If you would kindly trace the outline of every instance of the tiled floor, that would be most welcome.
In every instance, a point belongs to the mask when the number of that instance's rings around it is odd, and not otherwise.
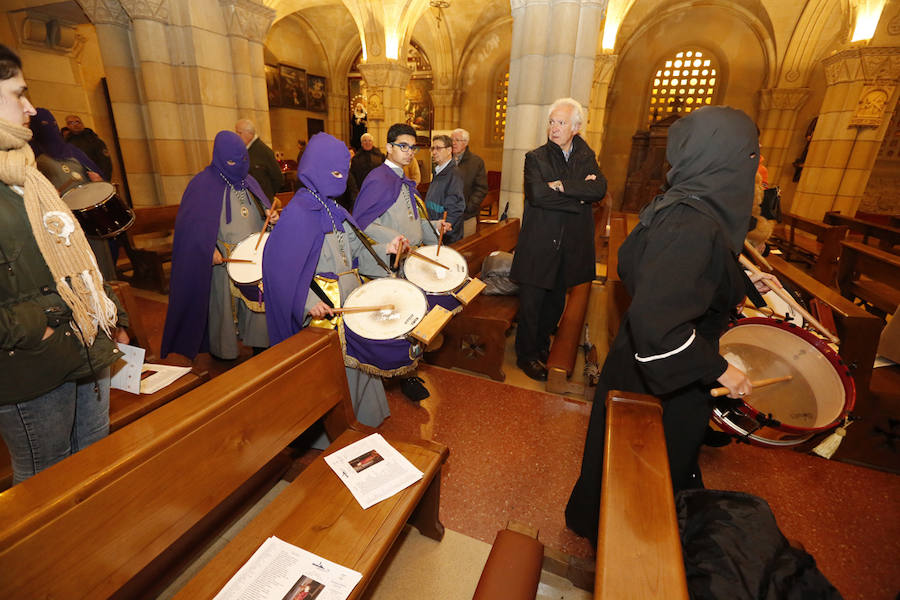
[[[564,528],[563,508],[580,465],[581,450],[590,406],[576,399],[538,391],[542,386],[522,377],[513,364],[507,364],[508,382],[524,386],[503,384],[469,374],[427,366],[420,369],[432,396],[418,405],[408,402],[394,386],[387,386],[392,415],[382,426],[382,431],[437,440],[452,450],[442,477],[441,517],[447,528],[487,543],[511,520],[540,530],[540,538],[546,546],[580,557],[592,557],[590,545]],[[900,476],[835,462],[789,450],[761,448],[734,444],[721,449],[705,448],[700,461],[709,488],[740,490],[761,496],[769,502],[785,535],[803,542],[825,574],[847,599],[894,599],[900,589]],[[165,299],[139,293],[149,328],[160,332],[164,307],[154,300]]]

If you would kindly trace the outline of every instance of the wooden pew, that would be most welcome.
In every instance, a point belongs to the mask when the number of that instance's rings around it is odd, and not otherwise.
[[[836,211],[826,212],[824,222],[830,225],[846,226],[851,233],[861,237],[862,244],[870,244],[869,238],[873,238],[878,241],[878,247],[883,250],[894,253],[900,252],[897,247],[900,243],[900,229],[891,226],[883,225],[867,220],[846,216]]]
[[[848,299],[858,298],[881,313],[881,316],[895,313],[900,303],[900,256],[857,242],[843,241],[837,278],[840,291]]]
[[[310,328],[260,354],[18,486],[0,495],[0,586],[0,596],[8,598],[139,598],[152,596],[183,560],[201,549],[197,538],[231,518],[233,508],[270,478],[274,463],[288,444],[323,416],[334,448],[365,436],[369,430],[356,424],[350,404],[339,341],[334,333]],[[425,474],[423,480],[364,512],[320,458],[298,476],[290,486],[191,583],[182,598],[212,597],[264,538],[273,533],[367,575],[351,596],[357,598],[408,518],[426,534],[439,539],[443,530],[437,518],[440,467],[448,453],[446,446],[423,442],[391,442]],[[283,518],[281,526],[266,527]]]
[[[506,379],[502,368],[505,348],[506,332],[510,329],[518,309],[518,296],[490,296],[480,295],[457,315],[453,317],[443,331],[444,341],[438,349],[426,353],[426,361],[446,368],[457,367],[485,374],[498,381]],[[482,227],[477,233],[450,245],[465,257],[470,275],[480,274],[483,261],[493,250],[510,251],[514,249],[517,242],[519,230],[519,219],[509,219],[503,222]]]
[[[607,297],[607,328],[610,341],[615,337],[624,314],[630,304],[630,297],[623,282],[619,278],[617,270],[618,256],[619,249],[629,233],[626,213],[613,212],[610,218],[610,227],[608,247],[606,287],[608,288]]]
[[[557,331],[553,339],[547,361],[548,376],[546,386],[547,391],[555,393],[578,392],[583,392],[583,386],[570,386],[569,379],[573,373],[579,347],[580,347],[591,289],[591,282],[586,282],[570,289],[567,294],[565,309],[558,325]]]
[[[773,273],[783,282],[793,285],[807,302],[816,299],[831,310],[836,328],[836,333],[840,339],[838,354],[848,367],[855,382],[858,403],[867,397],[880,334],[884,324],[881,319],[864,310],[831,288],[822,284],[801,269],[774,255],[770,255],[767,259],[773,268]]]
[[[788,261],[797,260],[810,264],[814,278],[826,285],[832,285],[835,280],[838,259],[840,255],[840,241],[846,237],[847,227],[843,225],[828,225],[822,222],[784,212],[782,216],[783,223],[777,226],[769,241],[783,252]],[[809,237],[803,233],[797,234],[798,230],[811,234],[816,238]]]
[[[133,273],[128,282],[137,287],[155,290],[163,294],[168,294],[169,279],[165,267],[171,263],[172,251],[172,237],[178,205],[139,208],[135,208],[135,222],[127,231],[127,241],[125,248]]]
[[[669,600],[688,600],[688,591],[662,422],[662,407],[658,399],[644,395],[611,391],[607,398],[606,449],[604,459],[594,598],[604,600],[665,598]]]

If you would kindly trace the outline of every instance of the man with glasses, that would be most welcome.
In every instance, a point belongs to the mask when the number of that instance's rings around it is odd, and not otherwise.
[[[451,231],[451,224],[443,220],[428,221],[423,207],[416,202],[416,187],[414,182],[406,177],[403,170],[414,158],[414,154],[417,149],[415,131],[409,124],[395,123],[388,130],[385,162],[371,171],[363,182],[353,208],[353,216],[366,235],[378,243],[388,244],[399,235],[403,238],[403,247],[409,246],[414,247],[424,244],[437,244],[440,231]],[[430,396],[420,378],[414,376],[403,380],[400,385],[403,393],[413,401],[419,401]]]
[[[466,206],[464,217],[464,236],[475,234],[477,223],[477,218],[483,201],[488,189],[485,167],[483,159],[469,150],[468,145],[470,137],[469,132],[464,129],[458,128],[451,133],[453,158],[459,169],[463,183]]]
[[[578,135],[584,122],[584,113],[580,103],[569,97],[554,102],[550,108],[547,143],[526,154],[524,168],[524,215],[510,276],[519,283],[519,311],[515,345],[518,365],[530,378],[542,381],[547,379],[546,361],[549,354],[550,336],[556,327],[564,309],[567,288],[592,280],[595,275],[594,231],[591,204],[602,200],[606,192],[606,181],[597,164],[594,153],[585,141]]]
[[[425,200],[429,218],[433,220],[441,219],[445,211],[447,215],[447,220],[453,228],[444,236],[443,242],[452,243],[462,238],[463,226],[463,214],[465,210],[465,199],[463,191],[463,185],[459,170],[452,159],[451,138],[446,135],[437,135],[432,139],[431,152],[434,168],[434,176],[429,186]]]

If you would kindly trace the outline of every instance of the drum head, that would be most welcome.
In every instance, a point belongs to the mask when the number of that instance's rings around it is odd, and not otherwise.
[[[372,340],[387,340],[402,336],[410,331],[420,322],[427,312],[427,303],[424,293],[414,285],[401,279],[375,279],[351,291],[344,304],[345,308],[376,306],[394,304],[394,310],[382,310],[343,314],[344,325],[358,335]]]
[[[91,208],[104,202],[114,195],[115,189],[113,185],[107,182],[90,182],[71,189],[62,196],[63,200],[72,211],[77,211]]]
[[[464,283],[468,276],[467,263],[461,254],[454,249],[442,246],[438,255],[437,251],[437,245],[419,247],[416,251],[421,254],[446,265],[448,269],[437,266],[413,255],[409,256],[404,263],[404,277],[427,293],[433,294],[448,293],[455,290]]]
[[[846,411],[849,375],[839,373],[835,366],[836,356],[816,347],[805,338],[806,332],[766,319],[746,319],[730,329],[720,338],[720,352],[729,362],[742,370],[753,380],[791,375],[793,380],[755,389],[743,402],[763,415],[771,414],[786,429],[796,431],[813,431],[826,428],[836,422]],[[853,393],[851,381],[849,391]]]
[[[269,236],[269,232],[264,232],[257,248],[255,247],[261,234],[255,233],[250,235],[236,245],[229,258],[252,261],[251,263],[235,262],[227,262],[227,270],[230,278],[237,284],[253,284],[262,280],[262,258],[265,245]]]

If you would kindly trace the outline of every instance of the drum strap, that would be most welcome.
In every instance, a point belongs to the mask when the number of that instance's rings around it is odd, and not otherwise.
[[[419,211],[419,215],[425,215],[424,221],[426,222],[434,234],[436,238],[440,238],[439,234],[431,222],[427,217],[428,214],[427,209],[422,199],[419,195],[415,195],[415,200],[417,204]]]
[[[334,304],[322,288],[317,281],[315,277],[313,277],[310,282],[310,288],[312,292],[330,308],[334,308]]]
[[[374,250],[370,239],[354,224],[349,221],[345,221],[352,229],[357,237],[376,262],[380,266],[387,272],[390,277],[394,274],[388,266]]]

